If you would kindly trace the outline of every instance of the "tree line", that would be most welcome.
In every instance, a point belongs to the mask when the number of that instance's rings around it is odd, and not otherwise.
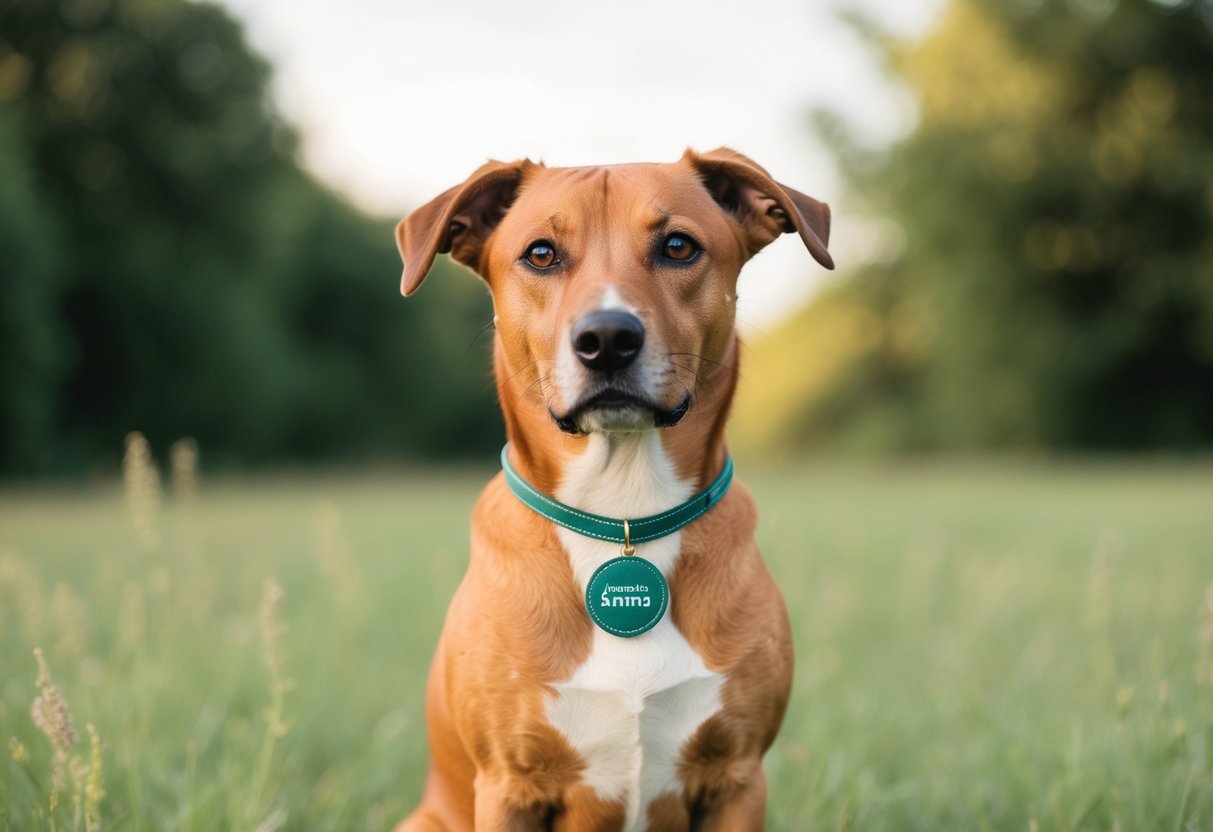
[[[818,114],[817,125],[839,155],[851,191],[845,210],[882,219],[869,238],[868,262],[843,276],[780,333],[784,351],[802,354],[814,376],[800,392],[779,403],[779,417],[768,426],[767,441],[870,451],[1035,450],[1121,451],[1206,449],[1213,444],[1213,94],[1213,7],[1209,3],[1144,0],[952,0],[934,27],[917,42],[898,42],[864,19],[856,22],[917,108],[915,127],[890,147],[871,148],[834,113]]]
[[[4,298],[0,318],[0,471],[13,476],[116,467],[125,433],[138,428],[161,449],[179,436],[194,436],[208,461],[247,464],[324,459],[363,460],[487,452],[501,441],[486,362],[470,335],[492,319],[486,293],[472,278],[430,280],[423,304],[401,301],[391,221],[365,216],[308,176],[296,161],[297,136],[274,109],[268,94],[269,66],[249,50],[238,25],[216,6],[183,2],[64,3],[30,0],[0,5],[0,254]]]
[[[267,64],[250,50],[238,25],[217,6],[179,1],[76,3],[28,0],[0,5],[0,340],[0,475],[23,476],[115,468],[126,432],[141,429],[157,448],[191,435],[211,464],[444,457],[491,452],[501,436],[480,328],[492,325],[488,294],[468,275],[437,275],[420,304],[400,301],[391,220],[366,216],[311,178],[297,163],[298,137],[269,101]],[[747,374],[771,378],[779,398],[756,409],[769,445],[893,452],[931,450],[1208,448],[1213,442],[1213,106],[1213,14],[1208,3],[1143,0],[952,0],[935,26],[916,43],[892,40],[870,23],[858,23],[917,106],[916,126],[889,147],[872,148],[828,112],[815,120],[838,156],[850,193],[838,211],[882,218],[865,263],[849,270],[778,332],[784,347],[756,357]],[[796,354],[795,370],[772,364]]]

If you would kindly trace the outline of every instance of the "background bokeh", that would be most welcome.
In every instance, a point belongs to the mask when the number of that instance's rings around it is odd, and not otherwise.
[[[833,94],[777,102],[832,167],[816,192],[834,201],[841,273],[825,282],[786,239],[778,254],[789,294],[819,287],[803,311],[742,310],[751,345],[735,434],[741,448],[871,451],[1203,448],[1213,440],[1213,108],[1204,80],[1213,74],[1209,5],[1203,3],[1109,2],[990,3],[955,0],[912,39],[891,36],[873,7],[853,12],[850,30],[888,74],[885,122]],[[0,136],[6,173],[0,186],[0,251],[5,283],[0,471],[10,476],[115,470],[125,432],[140,428],[157,447],[189,435],[204,449],[203,464],[260,465],[322,460],[383,461],[488,453],[499,438],[486,362],[488,302],[477,281],[444,261],[423,295],[406,304],[394,294],[393,215],[368,215],[350,200],[389,201],[352,180],[349,199],[299,161],[307,140],[284,118],[270,91],[271,67],[249,47],[239,23],[220,7],[183,2],[30,1],[4,5],[0,55]],[[405,105],[376,114],[397,166],[448,169],[463,157],[434,159],[409,144],[415,133],[475,132],[442,112],[415,112]],[[699,89],[680,100],[678,66],[669,66],[653,98],[671,114],[657,135],[667,142],[682,112],[712,108]],[[540,92],[519,97],[524,139],[569,109]],[[577,159],[595,148],[565,126],[535,154]],[[512,151],[520,137],[482,122],[487,151]],[[691,119],[692,141],[746,139]],[[765,252],[746,275],[741,294],[767,282]],[[424,88],[434,80],[404,70],[392,85]],[[454,89],[451,110],[478,109],[463,89]],[[399,214],[437,193],[437,186],[400,201]],[[858,99],[875,88],[869,78],[852,85]],[[311,167],[325,170],[333,137]],[[846,62],[828,55],[822,73]],[[801,30],[804,49],[821,37]],[[896,116],[908,99],[912,118]]]
[[[433,646],[467,559],[468,516],[503,441],[489,369],[491,302],[476,277],[442,257],[419,295],[401,300],[393,223],[492,156],[577,164],[673,159],[686,147],[736,146],[788,184],[833,205],[835,274],[816,268],[796,240],[784,237],[749,263],[741,279],[742,380],[729,432],[740,475],[762,508],[755,537],[787,601],[798,662],[787,718],[764,763],[770,784],[769,830],[1203,830],[1213,815],[1213,102],[1213,0],[812,0],[414,3],[397,0],[0,0],[0,742],[0,830],[385,830],[416,804],[426,768],[423,686]]]

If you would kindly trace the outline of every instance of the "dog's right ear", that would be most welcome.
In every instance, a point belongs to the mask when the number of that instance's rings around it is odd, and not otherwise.
[[[438,253],[450,253],[454,259],[479,272],[480,256],[485,242],[514,200],[525,173],[534,164],[525,159],[511,163],[491,161],[482,166],[462,184],[448,190],[430,202],[409,214],[396,227],[397,246],[404,263],[401,285],[401,293],[406,296],[414,293],[423,281]]]

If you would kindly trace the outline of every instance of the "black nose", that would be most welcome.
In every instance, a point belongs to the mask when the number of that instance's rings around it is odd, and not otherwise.
[[[644,344],[644,325],[635,315],[621,310],[604,310],[586,314],[572,327],[571,338],[573,350],[583,365],[592,370],[610,373],[623,369],[634,361]]]

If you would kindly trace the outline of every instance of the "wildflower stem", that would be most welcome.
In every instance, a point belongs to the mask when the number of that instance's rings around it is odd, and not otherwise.
[[[254,786],[251,798],[249,822],[255,822],[266,807],[265,793],[268,783],[273,755],[278,738],[285,734],[287,729],[284,721],[285,695],[293,683],[286,678],[280,649],[282,639],[286,632],[286,626],[281,620],[281,611],[286,593],[274,578],[268,578],[264,583],[259,612],[263,656],[270,678],[271,702],[264,713],[266,724],[254,777]]]

